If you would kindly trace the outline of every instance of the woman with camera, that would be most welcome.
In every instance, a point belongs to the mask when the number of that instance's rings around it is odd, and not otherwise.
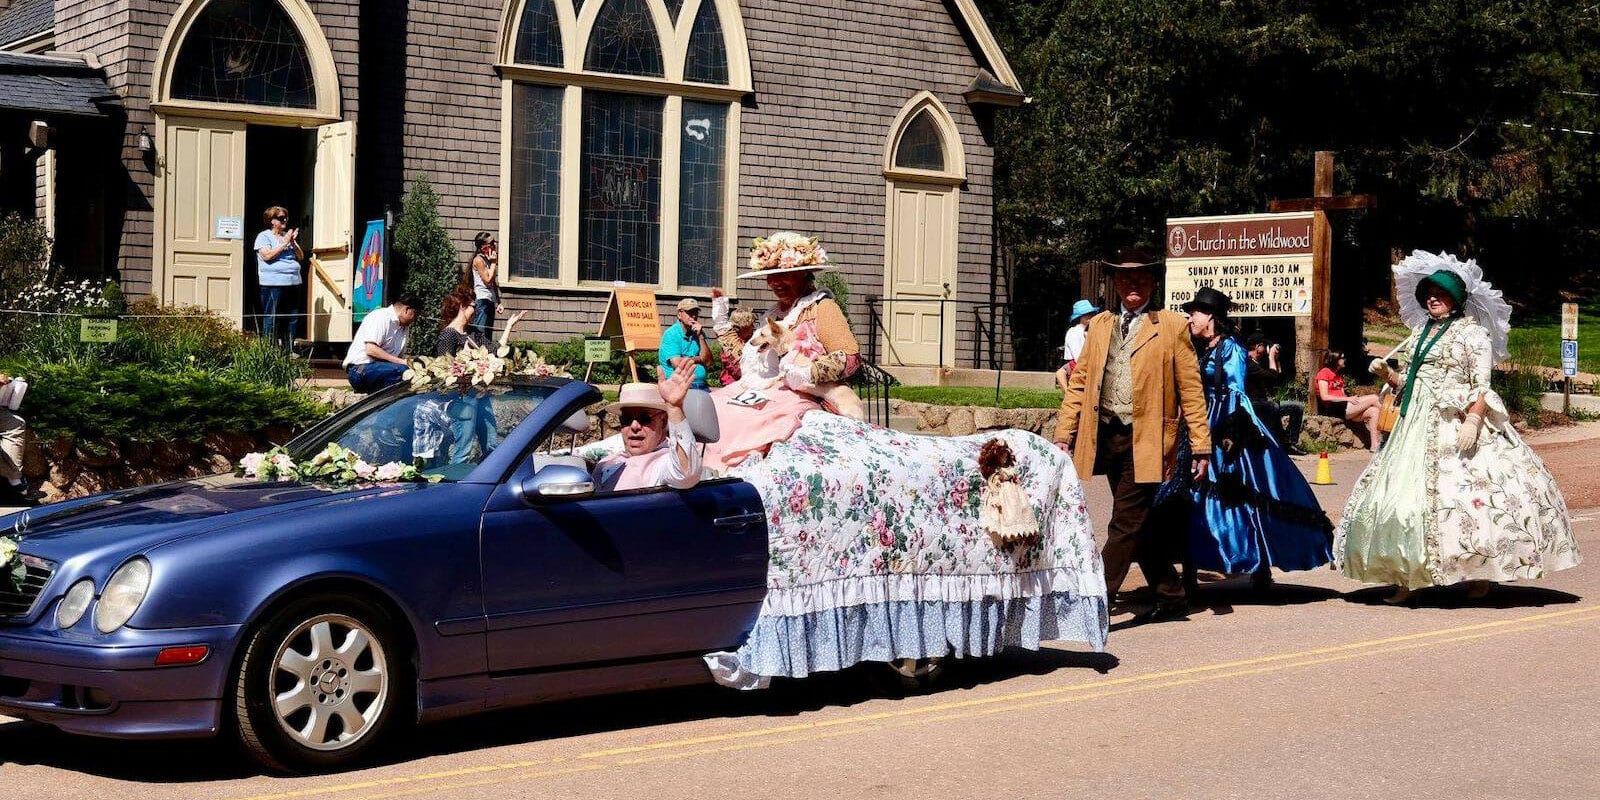
[[[1397,589],[1385,601],[1404,604],[1419,587],[1467,583],[1469,598],[1482,598],[1494,582],[1534,578],[1578,564],[1579,558],[1564,498],[1548,470],[1512,427],[1505,404],[1490,385],[1493,365],[1507,354],[1510,309],[1474,262],[1418,251],[1394,267],[1398,294],[1416,299],[1401,310],[1413,333],[1392,353],[1400,367],[1394,370],[1385,359],[1374,359],[1368,369],[1391,385],[1399,398],[1399,419],[1389,441],[1357,480],[1337,533],[1335,552],[1345,575],[1365,582],[1393,584]]]

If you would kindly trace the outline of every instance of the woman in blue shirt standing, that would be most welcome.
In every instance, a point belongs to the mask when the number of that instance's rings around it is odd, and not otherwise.
[[[263,215],[267,229],[258,234],[254,243],[257,257],[262,319],[259,330],[264,337],[291,347],[297,335],[300,318],[298,311],[304,254],[298,242],[299,229],[289,229],[287,210],[279,205],[267,209]],[[285,317],[284,336],[279,339],[277,322],[280,316]]]

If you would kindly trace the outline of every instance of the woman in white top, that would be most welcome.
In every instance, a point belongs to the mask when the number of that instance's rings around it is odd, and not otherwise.
[[[1057,371],[1056,381],[1062,392],[1066,392],[1067,382],[1085,345],[1088,321],[1102,310],[1086,299],[1080,299],[1074,305],[1071,313],[1072,321],[1065,336],[1063,348],[1063,356],[1064,366]]]
[[[497,243],[490,232],[479,232],[474,238],[474,254],[469,266],[474,294],[473,314],[470,325],[484,340],[489,341],[497,312],[503,313],[496,274],[498,258]]]

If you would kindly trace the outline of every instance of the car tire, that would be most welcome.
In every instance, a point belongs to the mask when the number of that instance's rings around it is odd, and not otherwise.
[[[233,726],[247,755],[271,771],[287,773],[327,771],[357,765],[414,720],[415,678],[398,622],[381,607],[355,596],[323,594],[293,600],[252,629],[237,669],[233,695]]]

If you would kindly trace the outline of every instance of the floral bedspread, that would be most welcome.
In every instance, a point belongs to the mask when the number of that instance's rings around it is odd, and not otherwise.
[[[1073,638],[1101,647],[1106,634],[1103,571],[1083,494],[1070,460],[1045,439],[1019,430],[956,438],[903,434],[814,410],[791,439],[773,446],[766,458],[749,461],[731,471],[758,488],[768,514],[770,553],[767,597],[749,643],[739,652],[739,669],[759,675],[799,675],[867,660],[944,655],[944,644],[958,655],[987,655],[1006,645],[1037,646],[1040,639]],[[1008,442],[1016,456],[1020,482],[1040,522],[1041,535],[1030,543],[1000,548],[978,525],[983,485],[976,459],[983,444],[996,436]],[[830,638],[819,656],[818,630]]]

